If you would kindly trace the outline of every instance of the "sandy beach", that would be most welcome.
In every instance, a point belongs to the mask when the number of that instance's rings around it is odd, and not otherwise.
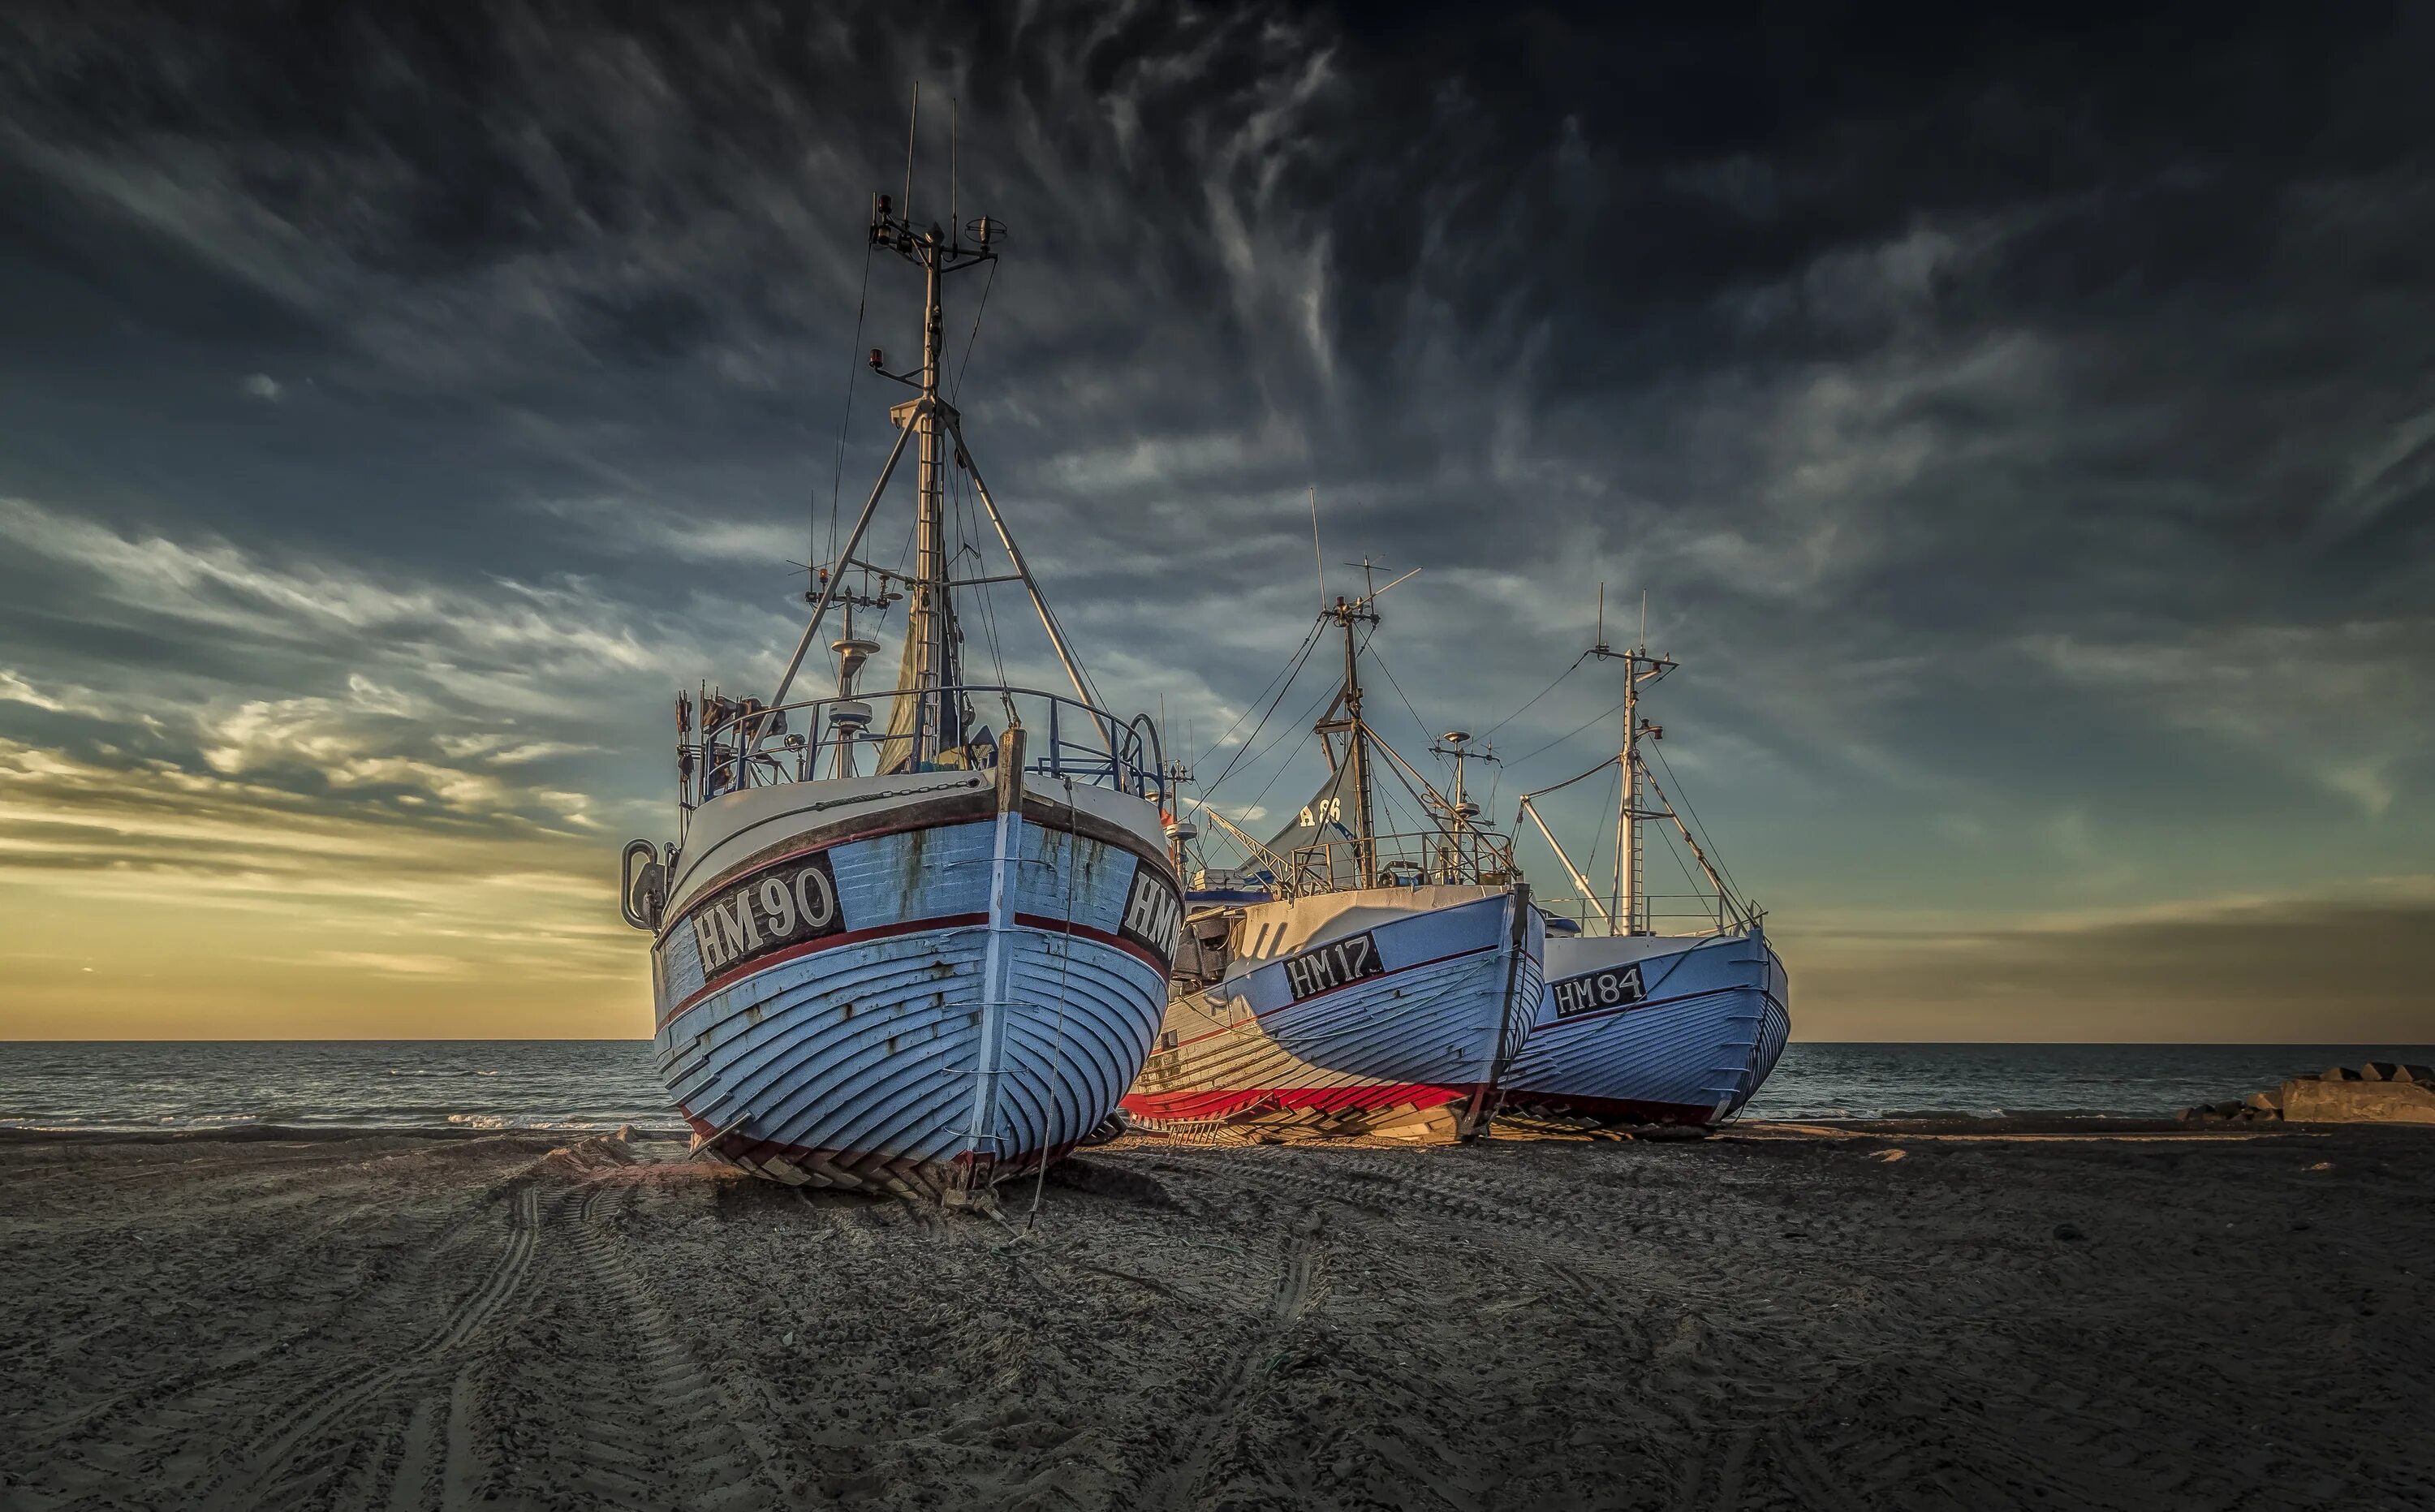
[[[0,1143],[5,1253],[0,1485],[7,1507],[1080,1507],[1696,1508],[2411,1506],[2435,1503],[2432,1139],[2414,1129],[2018,1138],[2019,1128],[1935,1127],[1746,1127],[1702,1143],[1503,1140],[1468,1149],[1204,1147],[1132,1139],[1077,1160],[1043,1189],[1008,1192],[1003,1219],[776,1188],[682,1160],[676,1143],[528,1137],[84,1140]]]

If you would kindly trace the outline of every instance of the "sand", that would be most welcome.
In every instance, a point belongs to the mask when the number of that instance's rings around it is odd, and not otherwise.
[[[876,1199],[798,1194],[681,1160],[675,1144],[592,1143],[555,1156],[541,1138],[7,1142],[0,1156],[0,1506],[43,1507],[1122,1507],[1661,1508],[2340,1507],[2435,1505],[2434,1140],[2424,1129],[2016,1140],[1995,1128],[1890,1130],[1748,1128],[1706,1143],[1499,1142],[1465,1149],[1182,1147],[1137,1138],[1092,1154],[1046,1189],[1028,1233],[1028,1189],[1008,1194],[1007,1223]]]

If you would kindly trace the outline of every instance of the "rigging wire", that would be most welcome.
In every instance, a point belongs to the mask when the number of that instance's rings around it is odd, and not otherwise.
[[[1598,873],[1598,858],[1608,828],[1602,824],[1592,828],[1593,843],[1587,866],[1582,868],[1583,878],[1595,878]],[[1623,780],[1623,776],[1619,764],[1615,769],[1615,778],[1612,797],[1605,805],[1608,812],[1615,812],[1620,806]],[[1610,919],[1616,904],[1615,900],[1606,898],[1598,900],[1610,909]]]
[[[1537,703],[1579,668],[1592,653],[1585,651],[1574,662],[1518,708],[1480,734],[1479,738],[1484,740]]]
[[[1314,722],[1324,701],[1333,695],[1324,689],[1320,696],[1309,704],[1293,725],[1284,727],[1254,760],[1262,759],[1282,741],[1286,734],[1298,726],[1303,730],[1302,737],[1281,764],[1277,766],[1260,791],[1244,806],[1247,810],[1257,806],[1265,796],[1292,765],[1294,760],[1307,745],[1311,736],[1317,733]]]
[[[1721,858],[1721,850],[1710,836],[1680,782],[1664,756],[1663,750],[1652,743],[1660,766],[1664,769],[1672,795],[1680,798],[1682,808],[1708,852],[1709,863],[1738,900],[1741,895],[1741,889]]]
[[[1217,778],[1203,786],[1201,798],[1196,807],[1204,807],[1219,786],[1239,764],[1293,683],[1293,679],[1319,639],[1316,626],[1289,665],[1287,678],[1259,721]]]
[[[955,379],[950,387],[949,402],[952,405],[959,394],[961,382],[980,329],[981,322],[999,265],[995,258],[992,258],[982,293],[976,304],[975,320],[968,335],[966,350],[958,364]]]
[[[968,555],[985,576],[987,565],[980,549],[974,543],[978,540],[968,476],[959,469],[949,472],[949,494],[953,499],[959,540],[958,556]],[[977,598],[980,621],[997,683],[1003,688],[1007,683],[1001,639],[994,612],[993,595],[988,585],[981,585],[973,596]],[[1010,723],[1015,718],[1010,702],[1003,698]]]
[[[1271,775],[1263,787],[1243,808],[1246,813],[1257,808],[1261,801],[1287,771],[1292,769],[1294,760],[1307,745],[1315,730],[1305,727],[1302,738]],[[1283,730],[1278,738],[1270,743],[1271,749],[1283,737]]]
[[[1315,622],[1303,644],[1287,661],[1267,685],[1263,687],[1210,746],[1200,752],[1195,761],[1195,765],[1204,763],[1221,747],[1260,698],[1266,697],[1281,678],[1288,678],[1298,666],[1301,659],[1307,655],[1322,627],[1321,622]],[[1214,787],[1214,782],[1206,786]]]
[[[1409,820],[1403,816],[1402,808],[1394,789],[1381,786],[1373,792],[1373,801],[1388,819],[1384,835],[1390,836],[1425,835],[1430,828],[1425,819]],[[1400,855],[1394,859],[1412,859]]]
[[[1619,700],[1616,704],[1584,721],[1566,733],[1520,757],[1512,759],[1511,765],[1519,765],[1558,747],[1602,720],[1610,717],[1623,709],[1624,702]]]
[[[876,244],[867,241],[857,309],[855,337],[849,352],[849,380],[845,403],[836,443],[829,524],[829,558],[834,565],[833,570],[843,573],[842,563],[837,562],[838,524],[843,455],[860,366],[861,344],[872,260]]]
[[[1371,647],[1370,641],[1374,638],[1375,627],[1363,644],[1363,650],[1384,675],[1409,715],[1425,746],[1435,746],[1436,738],[1419,715],[1394,678],[1383,656]]]
[[[1597,877],[1604,840],[1612,826],[1593,825],[1588,827],[1592,841],[1591,850],[1582,859],[1579,868],[1584,880]],[[1620,803],[1621,770],[1617,765],[1614,785],[1602,790],[1614,795],[1603,803],[1606,810],[1611,815]],[[1608,906],[1608,899],[1593,887],[1591,892],[1583,896],[1580,920],[1585,924],[1592,910],[1587,905],[1593,901],[1603,906]],[[1551,816],[1542,813],[1541,821],[1553,829],[1561,831],[1570,828],[1560,816]],[[1594,775],[1603,767],[1616,765],[1610,761],[1582,773],[1571,782],[1579,782]],[[1517,814],[1516,843],[1528,833],[1519,829],[1520,819]],[[1546,789],[1529,796],[1533,798],[1545,797],[1556,790]],[[1546,844],[1546,837],[1541,836],[1538,843]]]
[[[1697,900],[1704,900],[1701,880],[1691,874],[1688,862],[1681,847],[1672,835],[1661,831],[1660,834],[1670,858],[1674,861],[1687,886],[1690,890],[1688,896]]]

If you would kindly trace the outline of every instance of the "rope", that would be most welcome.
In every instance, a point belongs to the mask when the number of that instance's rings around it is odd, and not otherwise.
[[[1074,803],[1074,781],[1070,776],[1062,779],[1066,797],[1068,822],[1068,842],[1066,848],[1064,929],[1061,941],[1056,1026],[1049,1080],[1053,1095],[1062,1065],[1062,1046],[1073,932],[1075,877],[1079,868],[1078,820]],[[1036,1225],[1048,1161],[1045,1142],[1049,1129],[1043,1128],[1044,1145],[1040,1165],[1035,1177],[1035,1190],[1023,1232],[1029,1233]],[[1090,1130],[1079,1130],[1078,1139]]]

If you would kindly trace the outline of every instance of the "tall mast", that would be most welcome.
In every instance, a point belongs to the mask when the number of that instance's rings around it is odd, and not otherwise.
[[[890,407],[896,439],[836,562],[821,576],[811,616],[769,701],[782,705],[851,566],[882,586],[881,595],[853,600],[872,607],[909,596],[907,619],[895,689],[907,696],[893,698],[885,732],[874,737],[890,769],[913,769],[964,745],[963,698],[945,691],[961,685],[960,638],[954,602],[956,552],[946,530],[945,482],[949,464],[963,469],[1083,703],[1097,702],[962,440],[958,412],[941,396],[944,351],[943,283],[947,274],[994,261],[1007,228],[985,215],[962,225],[918,225],[908,209],[915,163],[910,131],[904,203],[884,193],[873,196],[867,239],[873,249],[885,248],[923,269],[924,284],[922,359],[917,368],[890,372],[881,348],[871,348],[867,357],[873,373],[916,390],[918,396]],[[909,576],[855,555],[908,442],[918,443],[914,571]],[[985,576],[964,580],[963,586],[1007,579]],[[951,145],[951,221],[955,201]]]
[[[921,632],[919,675],[924,688],[939,691],[955,685],[953,611],[948,582],[941,466],[940,454],[939,375],[943,325],[941,230],[935,223],[914,241],[926,280],[920,393],[924,402],[915,413],[918,444],[916,552],[916,577],[907,635],[918,627]],[[931,742],[925,752],[917,738],[915,757],[918,761],[961,742],[952,697],[941,694],[929,719]],[[908,643],[908,665],[915,649]]]
[[[1361,624],[1376,625],[1380,619],[1372,604],[1374,593],[1349,604],[1340,595],[1323,612],[1339,626],[1344,641],[1343,686],[1338,701],[1343,719],[1322,719],[1318,729],[1323,734],[1339,730],[1346,736],[1345,761],[1351,763],[1356,799],[1355,885],[1366,885],[1376,873],[1371,772],[1367,750],[1368,735],[1361,714],[1363,696],[1359,676],[1356,627]]]
[[[1619,922],[1623,934],[1640,934],[1637,822],[1639,770],[1637,752],[1637,712],[1638,662],[1643,647],[1636,646],[1627,656],[1627,687],[1625,696],[1623,743],[1618,756],[1622,773],[1617,825],[1615,886],[1612,917]]]
[[[947,465],[964,458],[953,441],[958,417],[941,396],[944,347],[943,284],[946,274],[995,259],[993,241],[1004,229],[986,218],[974,222],[977,246],[963,244],[960,228],[918,225],[883,195],[876,198],[870,235],[873,246],[887,248],[924,270],[924,287],[922,359],[918,370],[889,373],[878,349],[869,354],[872,370],[915,388],[919,396],[892,407],[891,419],[916,443],[917,485],[914,569],[909,579],[906,636],[896,686],[916,696],[895,701],[886,733],[890,759],[915,767],[964,744],[961,696],[941,692],[960,684],[959,635],[953,599],[953,554],[947,535],[944,495]]]
[[[1653,729],[1638,716],[1639,685],[1661,678],[1678,663],[1666,657],[1650,655],[1646,645],[1646,602],[1644,598],[1640,637],[1629,650],[1618,652],[1609,646],[1602,636],[1602,586],[1600,593],[1600,637],[1587,654],[1602,660],[1617,659],[1626,662],[1626,688],[1623,710],[1623,737],[1617,759],[1622,774],[1617,814],[1614,888],[1609,915],[1612,932],[1630,936],[1649,932],[1645,925],[1636,825],[1643,815],[1640,803],[1641,766],[1637,751],[1640,737]]]

